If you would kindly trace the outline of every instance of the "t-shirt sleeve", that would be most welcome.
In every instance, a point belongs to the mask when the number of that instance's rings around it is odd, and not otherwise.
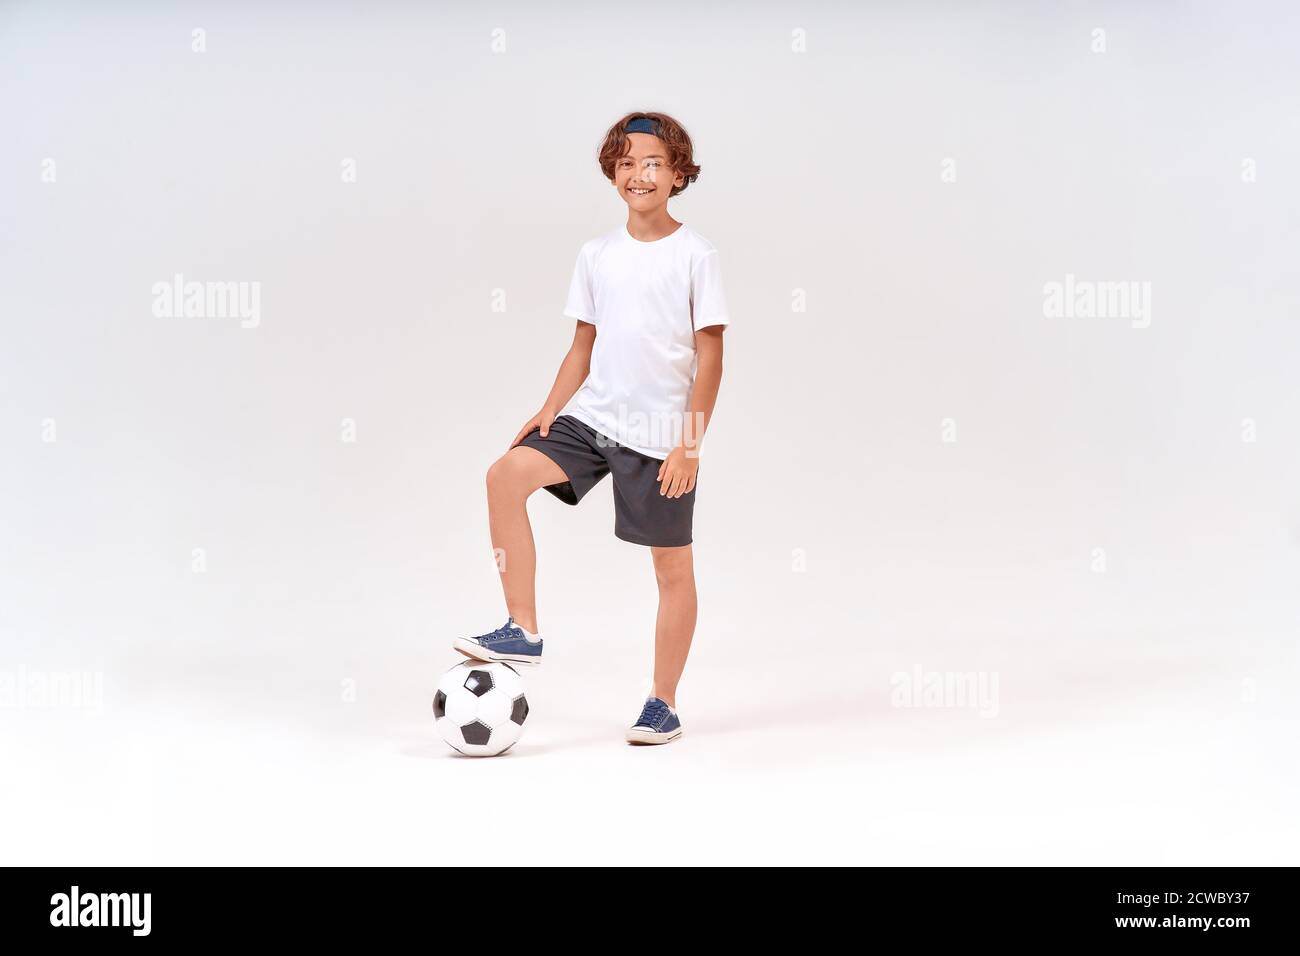
[[[575,265],[563,314],[568,317],[593,324],[597,324],[590,263],[588,255],[588,248],[585,244],[579,251]]]
[[[719,257],[717,250],[710,250],[695,263],[691,279],[691,305],[692,323],[695,330],[714,325],[728,326],[729,320],[722,282]]]

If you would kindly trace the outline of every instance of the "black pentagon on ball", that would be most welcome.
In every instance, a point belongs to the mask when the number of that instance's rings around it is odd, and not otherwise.
[[[522,726],[529,712],[529,707],[524,695],[514,698],[511,715],[511,721]]]
[[[464,687],[477,697],[481,697],[493,689],[494,683],[490,672],[482,670],[472,670],[464,682]]]
[[[488,726],[477,720],[461,727],[461,732],[467,744],[474,745],[486,745],[489,741],[492,732]]]
[[[445,715],[446,694],[438,689],[433,700],[433,711],[436,719],[443,719]]]

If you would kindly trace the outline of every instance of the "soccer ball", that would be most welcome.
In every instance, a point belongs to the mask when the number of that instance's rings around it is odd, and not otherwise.
[[[467,660],[448,670],[439,681],[433,702],[436,729],[448,744],[462,754],[473,756],[496,756],[506,751],[520,738],[529,710],[523,681],[518,671],[506,663]]]

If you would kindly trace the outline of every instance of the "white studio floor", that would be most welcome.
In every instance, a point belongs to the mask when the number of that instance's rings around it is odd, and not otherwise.
[[[1297,854],[1295,745],[1300,727],[1286,662],[1201,663],[1184,655],[1095,658],[1085,667],[1062,668],[1066,655],[1016,653],[1017,665],[999,667],[996,715],[959,707],[893,707],[880,653],[864,643],[859,656],[792,656],[780,675],[702,649],[707,618],[697,636],[697,658],[678,698],[686,735],[664,748],[629,747],[620,735],[637,713],[641,677],[625,659],[596,657],[582,636],[551,642],[546,665],[527,674],[532,711],[522,742],[502,758],[476,759],[456,756],[434,734],[428,696],[438,672],[460,658],[432,649],[419,664],[394,659],[357,678],[355,702],[340,703],[330,683],[312,677],[310,662],[138,660],[108,681],[99,709],[11,707],[0,712],[6,782],[2,800],[6,819],[24,822],[7,836],[4,858],[13,864],[431,864],[457,860],[522,864],[967,864],[1206,865],[1294,863]],[[485,827],[508,837],[483,843]]]

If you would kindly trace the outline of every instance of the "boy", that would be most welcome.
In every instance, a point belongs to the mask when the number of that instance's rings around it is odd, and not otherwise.
[[[535,613],[535,552],[525,501],[539,487],[572,506],[609,472],[614,476],[615,537],[650,548],[659,589],[653,688],[635,724],[625,734],[629,743],[665,744],[682,736],[674,696],[692,639],[697,609],[691,542],[700,443],[714,408],[722,373],[722,331],[728,323],[717,252],[707,240],[669,215],[666,202],[698,177],[691,140],[679,123],[663,113],[630,113],[609,129],[598,156],[601,168],[629,209],[626,225],[585,243],[579,252],[564,314],[577,322],[574,339],[541,411],[524,425],[505,454],[488,468],[487,485],[492,544],[507,560],[498,564],[509,616],[505,625],[487,634],[453,641],[455,649],[476,659],[539,664],[543,646]]]

